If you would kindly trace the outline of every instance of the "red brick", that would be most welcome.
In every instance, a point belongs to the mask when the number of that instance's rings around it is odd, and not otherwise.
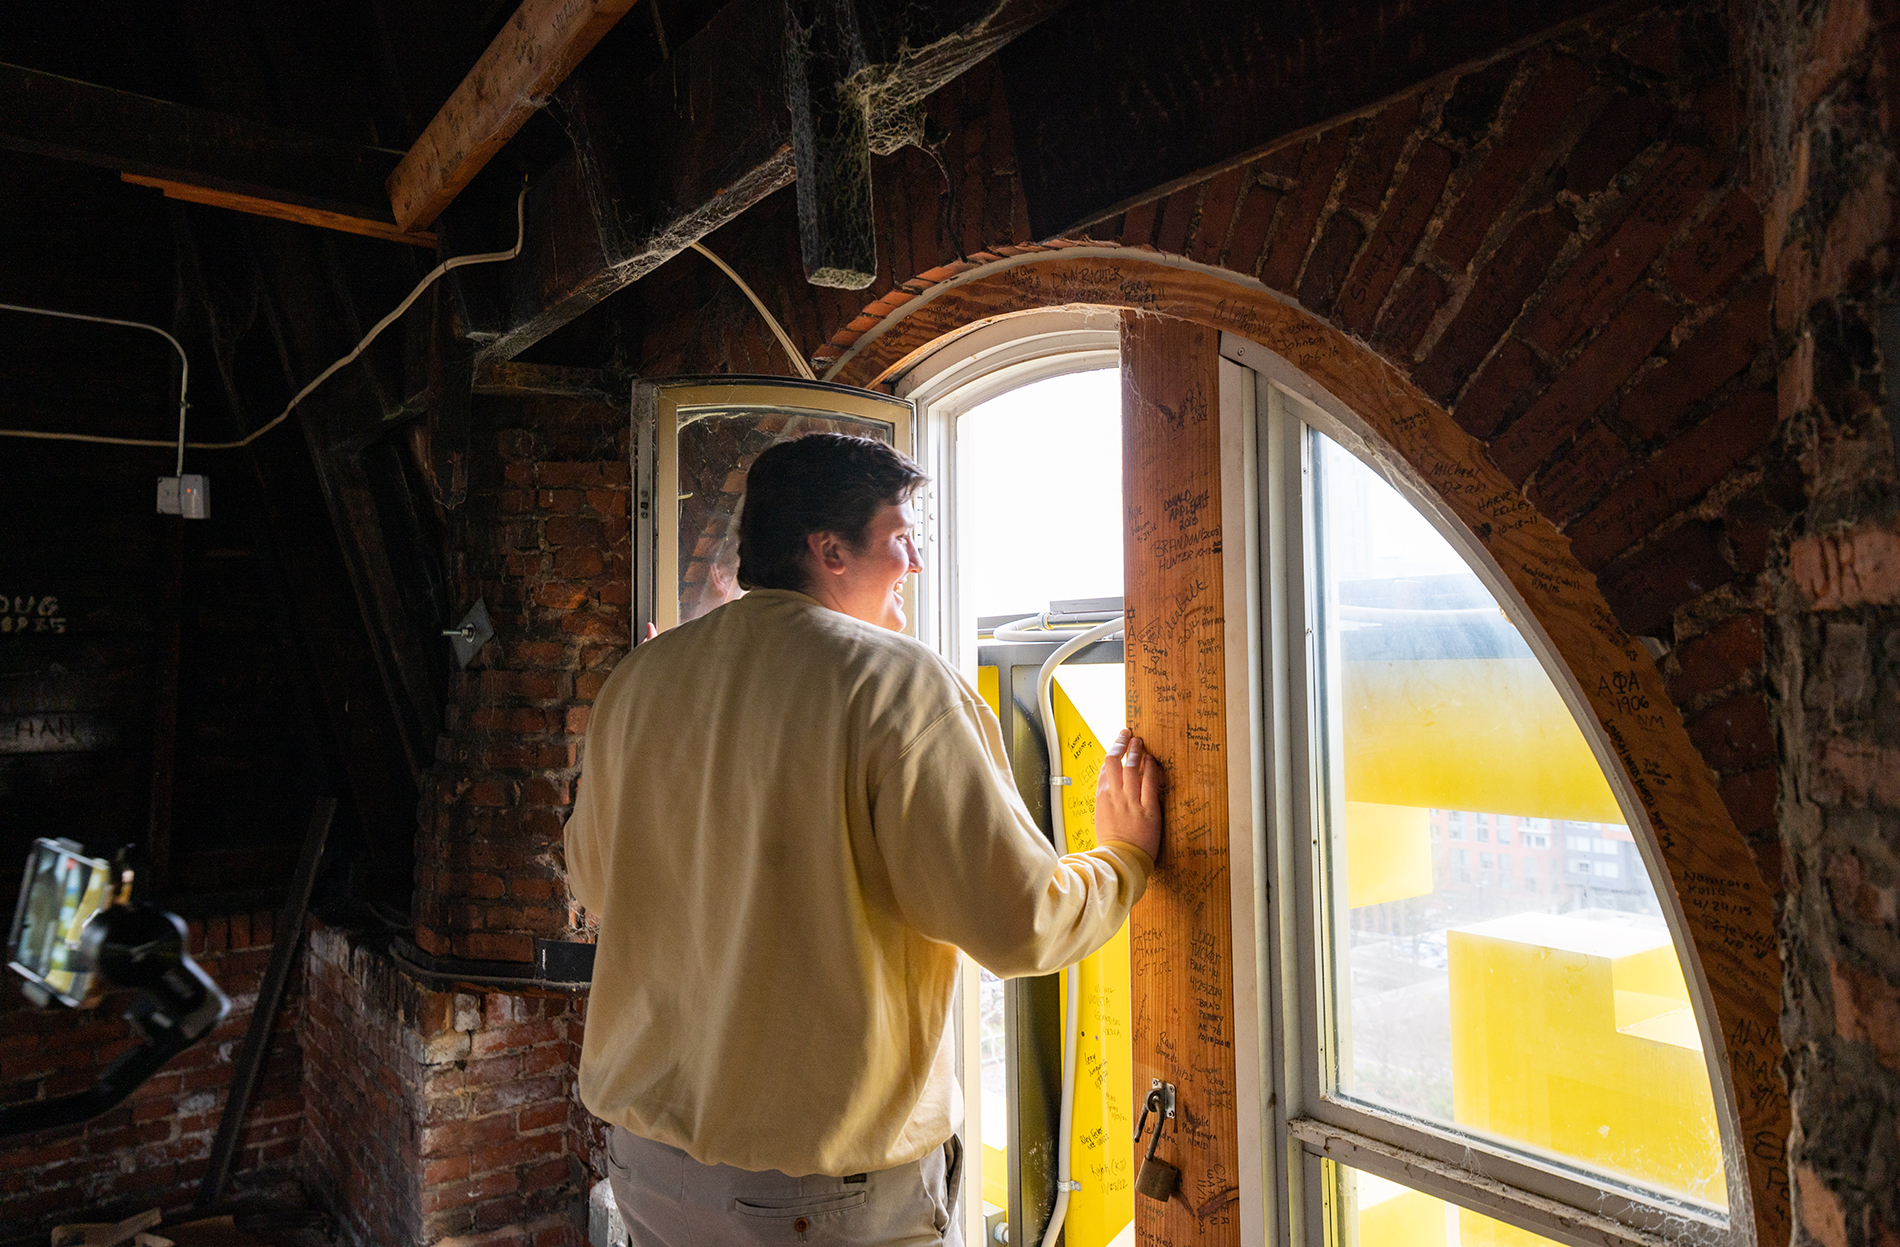
[[[1606,568],[1598,577],[1605,598],[1627,631],[1637,635],[1652,635],[1667,624],[1677,608],[1733,581],[1737,575],[1722,554],[1720,525],[1690,520],[1642,550]]]
[[[1569,437],[1620,388],[1676,322],[1678,314],[1674,306],[1646,290],[1639,290],[1525,413],[1491,445],[1492,460],[1514,481],[1522,481],[1556,446]]]
[[[1199,206],[1200,186],[1189,186],[1161,200],[1160,214],[1155,233],[1155,249],[1168,254],[1179,255],[1185,252],[1188,235]]]
[[[1544,153],[1589,86],[1590,74],[1580,63],[1569,57],[1558,57],[1547,66],[1524,95],[1506,132],[1497,139],[1473,178],[1460,195],[1433,247],[1438,258],[1453,269],[1462,269],[1470,262],[1499,218],[1525,185],[1527,172]]]
[[[1428,269],[1414,267],[1402,282],[1380,317],[1374,342],[1390,359],[1408,361],[1433,319],[1448,297],[1449,291],[1442,279]]]
[[[526,489],[504,490],[499,497],[499,509],[503,515],[529,515],[535,510],[536,501],[534,492]]]
[[[471,1172],[476,1175],[506,1169],[511,1175],[516,1167],[553,1155],[560,1156],[565,1148],[565,1138],[556,1132],[516,1137],[484,1148],[475,1153],[471,1161]]]
[[[1308,262],[1298,292],[1299,303],[1318,316],[1330,316],[1348,268],[1365,238],[1365,231],[1355,218],[1344,212],[1335,212],[1328,220]]]
[[[1453,153],[1435,142],[1426,142],[1415,151],[1398,190],[1377,223],[1369,243],[1363,248],[1340,294],[1337,318],[1351,330],[1362,333],[1370,330],[1380,306],[1402,267],[1409,261],[1431,219],[1457,158]]]
[[[588,599],[588,587],[585,583],[563,582],[556,581],[543,584],[535,589],[533,600],[539,605],[553,609],[570,610],[585,605]]]
[[[1338,124],[1309,141],[1301,159],[1298,185],[1292,190],[1275,227],[1259,277],[1271,289],[1292,293],[1313,239],[1314,229],[1345,155],[1352,126]]]
[[[1572,150],[1566,166],[1566,189],[1585,198],[1603,191],[1625,166],[1659,137],[1672,114],[1668,106],[1646,94],[1619,95],[1586,131]]]
[[[1716,704],[1686,723],[1688,734],[1708,764],[1719,773],[1745,770],[1772,760],[1775,752],[1773,733],[1764,696],[1759,692],[1743,692]]]
[[[1206,184],[1199,220],[1187,252],[1191,259],[1211,265],[1219,263],[1245,182],[1252,174],[1252,166],[1241,166],[1218,175]]]
[[[1760,450],[1774,436],[1778,423],[1774,394],[1754,390],[1708,418],[1657,453],[1646,466],[1571,530],[1574,554],[1588,567],[1599,567],[1669,517],[1687,508],[1738,464]]]
[[[599,546],[602,542],[602,527],[600,521],[576,516],[559,516],[543,522],[542,534],[551,546],[575,545]]]
[[[1558,457],[1539,473],[1528,495],[1542,514],[1560,524],[1580,510],[1613,481],[1630,463],[1630,456],[1621,439],[1600,423],[1592,422],[1576,439],[1565,453]]]
[[[558,668],[565,665],[567,650],[565,645],[559,642],[518,641],[508,645],[506,649],[507,661],[511,666],[523,668]],[[569,547],[560,552],[556,557],[558,563],[560,558],[570,555],[588,555],[596,553],[582,548]],[[557,570],[557,574],[566,575],[571,574]]]
[[[1358,146],[1353,157],[1338,201],[1342,206],[1369,215],[1377,212],[1382,204],[1398,160],[1417,123],[1420,102],[1417,94],[1396,100],[1375,116],[1361,122]]]
[[[1131,208],[1125,213],[1119,240],[1124,246],[1137,247],[1147,247],[1153,244],[1155,227],[1157,223],[1159,204],[1154,200]]]
[[[1683,702],[1723,688],[1761,671],[1765,654],[1761,616],[1750,614],[1730,618],[1707,632],[1685,643],[1676,651],[1677,673],[1669,682],[1672,699]]]
[[[1855,529],[1806,534],[1790,543],[1788,561],[1790,579],[1811,600],[1813,610],[1833,610],[1862,605],[1889,605],[1900,601],[1900,534],[1893,527],[1869,524]]]
[[[572,1108],[565,1100],[521,1109],[517,1117],[518,1128],[523,1131],[531,1131],[564,1124],[567,1120]]]
[[[1278,208],[1284,197],[1283,191],[1249,181],[1245,187],[1222,263],[1230,269],[1250,275],[1256,275],[1264,258],[1264,246]]]
[[[1534,213],[1520,221],[1474,279],[1463,307],[1436,343],[1414,380],[1430,395],[1442,402],[1450,400],[1518,317],[1527,299],[1543,282],[1553,260],[1572,235],[1575,223],[1564,209],[1554,208]]]
[[[513,1137],[516,1129],[512,1114],[503,1113],[480,1119],[456,1121],[437,1126],[426,1127],[421,1131],[419,1156],[425,1160],[446,1157],[461,1153],[468,1153]]]
[[[455,936],[453,942],[458,955],[480,960],[532,962],[534,954],[534,937],[526,934],[472,933]]]
[[[1537,356],[1514,337],[1508,335],[1460,396],[1452,414],[1462,428],[1482,440],[1488,440],[1500,425],[1513,417],[1543,388],[1544,369]]]
[[[1678,230],[1682,222],[1699,204],[1718,173],[1717,165],[1696,149],[1678,145],[1666,152],[1639,188],[1632,192],[1616,227],[1585,251],[1549,292],[1528,323],[1525,336],[1554,355],[1566,351],[1605,318]]]
[[[1700,222],[1664,264],[1664,274],[1677,290],[1693,301],[1703,302],[1727,284],[1741,269],[1762,254],[1763,224],[1759,212],[1746,192],[1736,188]]]
[[[1645,438],[1655,438],[1698,403],[1710,396],[1726,381],[1751,365],[1770,340],[1768,312],[1772,283],[1763,279],[1742,292],[1721,312],[1698,328],[1691,338],[1676,349],[1666,364],[1643,378],[1624,400],[1620,410],[1621,419]]]

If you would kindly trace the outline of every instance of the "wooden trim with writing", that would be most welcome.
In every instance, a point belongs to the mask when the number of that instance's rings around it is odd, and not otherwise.
[[[1130,915],[1134,1071],[1137,1102],[1157,1078],[1178,1088],[1177,1118],[1165,1126],[1156,1155],[1182,1170],[1174,1197],[1164,1204],[1136,1195],[1135,1225],[1138,1244],[1239,1244],[1239,1177],[1231,882],[1229,873],[1227,719],[1219,400],[1219,331],[1173,318],[1124,313],[1121,334],[1125,532],[1124,544],[1128,725],[1168,767],[1166,847],[1143,901]]]
[[[1175,317],[1257,342],[1293,365],[1328,411],[1348,411],[1362,423],[1368,451],[1443,503],[1449,517],[1466,528],[1566,670],[1561,673],[1601,754],[1615,760],[1611,778],[1634,799],[1668,873],[1698,964],[1684,967],[1713,1003],[1721,1064],[1740,1128],[1728,1159],[1745,1163],[1758,1243],[1785,1243],[1791,1230],[1785,1146],[1792,1118],[1779,1071],[1781,970],[1770,886],[1765,884],[1648,652],[1625,632],[1565,537],[1490,460],[1484,447],[1419,390],[1400,367],[1250,279],[1167,257],[1124,250],[1076,248],[1014,257],[959,276],[918,295],[864,335],[834,373],[836,381],[864,386],[887,382],[948,338],[1011,314],[1060,307],[1123,308]],[[1200,459],[1130,460],[1130,502],[1168,497],[1203,474]],[[1143,619],[1129,629],[1133,647],[1157,582],[1131,562],[1127,592]],[[1179,470],[1181,480],[1136,481],[1142,473]],[[1184,971],[1190,948],[1169,950]],[[1186,686],[1192,668],[1180,667],[1173,676]],[[1220,590],[1210,581],[1216,611]]]

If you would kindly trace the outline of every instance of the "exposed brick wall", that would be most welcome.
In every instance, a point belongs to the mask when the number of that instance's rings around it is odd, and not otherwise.
[[[352,1241],[365,1247],[452,1242],[467,1247],[577,1247],[586,1228],[575,1220],[593,1175],[570,1145],[579,1032],[577,1006],[568,1000],[430,990],[405,973],[384,954],[348,933],[318,925],[312,935],[307,959],[312,987],[304,1024],[313,1089],[303,1160],[313,1187],[334,1211]]]
[[[589,704],[628,644],[631,613],[629,406],[554,399],[515,401],[490,399],[476,403],[483,444],[473,462],[468,500],[452,519],[459,597],[464,606],[482,597],[495,623],[496,637],[456,680],[435,767],[429,776],[418,845],[418,943],[431,954],[483,960],[532,961],[535,937],[566,938],[575,934],[564,883],[560,833],[570,806]]]
[[[154,1207],[178,1213],[195,1201],[226,1101],[234,1065],[272,948],[272,914],[256,913],[190,922],[186,948],[232,998],[232,1011],[211,1035],[166,1065],[126,1102],[91,1122],[0,1142],[0,1241],[43,1236],[63,1221],[116,1219]],[[0,1099],[8,1103],[66,1094],[92,1086],[101,1068],[136,1042],[123,1016],[132,994],[112,993],[95,1010],[32,1010],[9,983],[6,1003],[0,1006]],[[302,976],[293,974],[240,1140],[226,1194],[295,1191],[293,1183],[304,1117],[303,1047],[296,1023],[301,1010]]]
[[[1900,346],[1894,314],[1895,75],[1900,63],[1900,9],[1890,3],[1826,0],[1796,16],[1792,5],[1751,6],[1752,106],[1760,193],[1767,206],[1780,408],[1787,418],[1790,457],[1807,506],[1786,547],[1771,550],[1772,620],[1765,634],[1774,722],[1780,734],[1781,828],[1786,850],[1781,952],[1788,971],[1783,1024],[1795,1127],[1790,1144],[1798,1241],[1852,1247],[1891,1242],[1900,1232],[1900,946],[1896,939],[1900,870],[1894,821],[1900,813],[1900,576],[1895,459],[1900,403],[1886,353]]]

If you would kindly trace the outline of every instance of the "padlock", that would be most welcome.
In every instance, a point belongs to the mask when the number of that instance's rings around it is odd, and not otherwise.
[[[1138,1194],[1163,1203],[1172,1197],[1180,1176],[1180,1170],[1168,1162],[1156,1159],[1155,1153],[1165,1122],[1173,1116],[1173,1086],[1155,1080],[1137,1125],[1134,1141],[1139,1143],[1151,1113],[1155,1115],[1155,1126],[1136,1177],[1135,1188]]]

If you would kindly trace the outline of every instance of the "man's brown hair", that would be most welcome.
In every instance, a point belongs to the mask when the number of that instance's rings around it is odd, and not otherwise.
[[[802,591],[807,588],[803,558],[810,533],[835,532],[856,550],[862,548],[869,523],[883,505],[905,501],[927,478],[920,466],[888,444],[871,438],[831,433],[813,433],[773,445],[760,454],[750,468],[740,515],[738,581],[744,589],[772,588]]]

